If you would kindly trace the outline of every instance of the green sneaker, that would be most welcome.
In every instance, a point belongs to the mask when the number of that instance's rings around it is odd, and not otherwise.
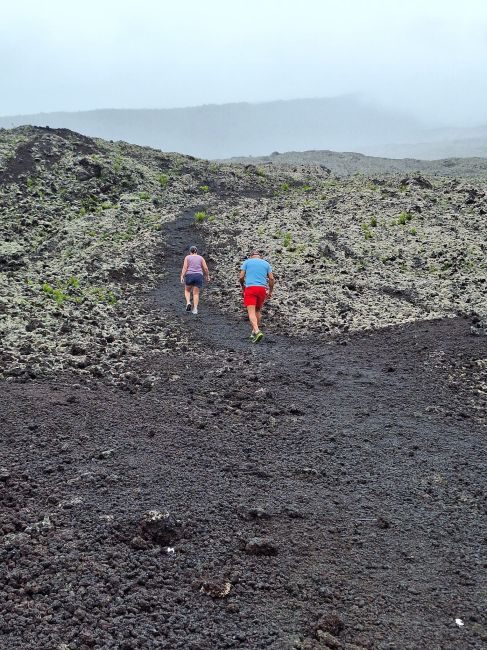
[[[263,333],[260,331],[256,333],[253,338],[253,342],[256,343],[260,342],[263,337]]]

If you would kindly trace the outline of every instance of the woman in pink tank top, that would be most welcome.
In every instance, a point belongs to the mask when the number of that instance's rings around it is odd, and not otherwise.
[[[205,277],[208,283],[210,279],[208,267],[203,257],[199,255],[196,246],[190,246],[190,254],[185,257],[181,273],[181,283],[185,285],[184,289],[186,302],[186,311],[191,311],[195,316],[198,312],[198,308],[200,291],[203,286],[203,277]],[[193,304],[191,306],[191,291],[192,293]]]

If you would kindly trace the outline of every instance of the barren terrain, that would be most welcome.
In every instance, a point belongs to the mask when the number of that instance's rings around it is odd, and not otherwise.
[[[387,176],[344,180],[309,166],[271,170],[215,164],[123,144],[91,140],[67,131],[22,129],[0,132],[2,221],[0,311],[2,332],[0,400],[2,447],[0,466],[0,647],[25,650],[146,649],[401,650],[483,649],[487,640],[485,573],[486,332],[485,185],[482,180]],[[266,308],[263,344],[250,346],[236,279],[239,260],[257,240],[273,264],[278,280],[275,300]],[[194,242],[206,254],[213,276],[197,317],[183,312],[179,272],[185,250]]]

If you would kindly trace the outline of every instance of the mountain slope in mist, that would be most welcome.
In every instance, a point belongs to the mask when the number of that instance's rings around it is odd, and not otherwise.
[[[424,139],[424,130],[419,122],[406,115],[364,104],[354,96],[343,96],[335,98],[302,99],[254,104],[240,103],[169,109],[143,110],[97,110],[72,113],[63,112],[4,117],[0,118],[0,127],[9,128],[26,124],[56,128],[68,128],[86,135],[112,140],[122,140],[136,144],[208,158],[222,158],[240,155],[265,155],[277,150],[327,149],[363,151],[366,147],[380,147],[389,143],[417,141]]]

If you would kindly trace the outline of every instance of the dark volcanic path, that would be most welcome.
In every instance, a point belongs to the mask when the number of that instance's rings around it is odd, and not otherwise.
[[[189,246],[193,244],[197,246],[199,251],[206,257],[211,267],[211,255],[208,257],[204,240],[201,235],[201,229],[195,224],[194,213],[200,208],[196,207],[185,212],[177,219],[166,226],[164,235],[166,243],[163,252],[163,257],[167,281],[154,292],[155,303],[163,311],[171,310],[177,319],[202,345],[241,351],[249,351],[248,338],[251,330],[244,318],[238,320],[224,314],[217,305],[208,300],[212,292],[212,284],[205,284],[198,316],[184,312],[184,301],[183,288],[179,280],[184,257],[188,252]],[[268,356],[270,348],[289,348],[289,340],[272,333],[265,338],[258,355]],[[234,277],[228,279],[228,284],[237,284],[237,270]]]
[[[142,360],[160,379],[151,392],[131,394],[98,384],[84,386],[69,378],[1,385],[2,440],[0,581],[0,648],[76,650],[88,648],[217,650],[221,648],[322,650],[328,648],[394,650],[484,648],[487,637],[485,590],[485,472],[486,432],[481,399],[468,386],[469,372],[485,354],[485,340],[470,335],[467,323],[461,319],[427,322],[351,337],[343,344],[296,343],[270,334],[261,348],[247,344],[247,324],[225,316],[206,299],[197,318],[183,312],[179,271],[186,245],[197,240],[189,213],[167,230],[167,282],[154,293],[162,313],[184,334],[199,342],[200,353],[175,354]],[[169,511],[157,534],[142,522],[147,510]],[[464,382],[451,383],[451,367],[466,368]]]

